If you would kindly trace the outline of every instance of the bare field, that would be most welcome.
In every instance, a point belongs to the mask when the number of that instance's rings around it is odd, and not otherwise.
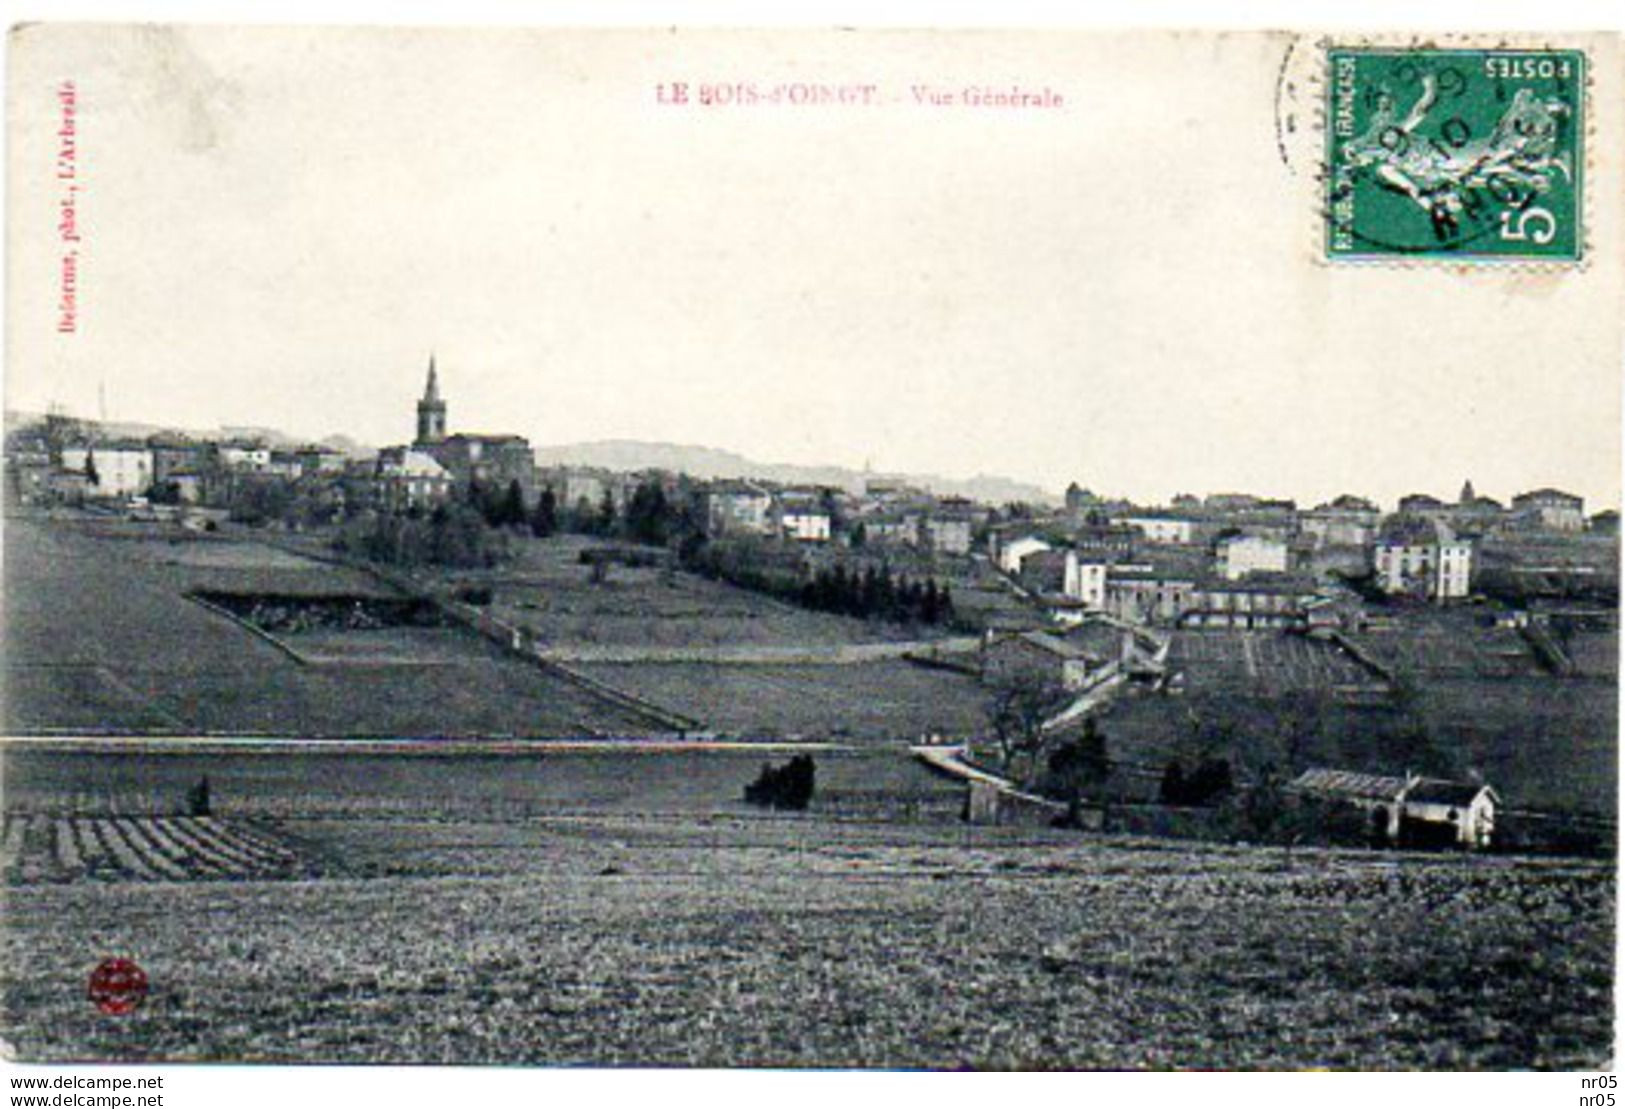
[[[390,597],[394,592],[357,571],[294,554],[248,537],[191,537],[123,521],[17,521],[6,527],[7,616],[5,730],[13,734],[254,734],[292,736],[520,737],[631,736],[670,729],[661,719],[582,688],[455,627],[328,628],[277,632],[277,644],[187,598],[190,591]],[[689,575],[616,565],[607,583],[594,585],[575,557],[588,543],[567,539],[520,543],[516,564],[490,574],[456,576],[463,584],[489,582],[497,615],[538,630],[539,645],[834,651],[904,641],[910,631],[812,612]],[[964,732],[981,725],[981,695],[972,682],[886,659],[822,666],[785,660],[782,665],[721,667],[663,662],[583,665],[590,676],[726,734],[750,736],[849,736],[888,740],[913,739],[927,731]]]
[[[697,663],[577,664],[575,670],[690,716],[705,719],[711,728],[730,734],[758,737],[916,741],[924,734],[966,735],[986,727],[987,692],[972,678],[952,672],[922,668],[902,660],[881,660],[847,665],[714,665]]]
[[[11,734],[258,734],[308,736],[532,736],[641,734],[650,722],[455,629],[422,629],[367,633],[345,645],[331,636],[313,636],[315,655],[337,665],[307,667],[233,621],[187,599],[189,589],[360,594],[389,593],[359,572],[300,558],[256,542],[170,537],[154,526],[6,520],[5,731]]]
[[[383,861],[375,877],[305,881],[36,885],[7,890],[1,1034],[21,1059],[160,1059],[836,1066],[1587,1068],[1604,1066],[1611,1050],[1613,877],[1608,867],[1300,852],[1177,849],[1001,830],[832,824],[803,820],[600,819],[526,824],[310,823],[289,826],[340,854]],[[133,955],[153,982],[148,1003],[130,1018],[104,1019],[83,998],[83,980],[101,957]]]
[[[664,647],[768,646],[804,647],[892,641],[915,636],[896,626],[803,610],[778,600],[684,572],[613,564],[605,582],[593,584],[589,567],[578,562],[581,551],[603,544],[570,535],[543,540],[517,540],[515,561],[495,571],[458,574],[459,579],[493,586],[493,613],[506,621],[530,627],[540,645]]]
[[[741,793],[765,762],[783,762],[783,750],[653,750],[630,745],[623,748],[590,751],[550,750],[492,755],[378,754],[339,750],[310,753],[195,753],[177,749],[81,752],[6,747],[0,764],[7,810],[55,815],[170,814],[180,811],[188,789],[207,775],[215,813],[227,819],[406,818],[425,820],[511,819],[578,814],[709,815],[747,812]],[[817,770],[817,806],[840,812],[864,801],[889,798],[934,805],[950,801],[956,814],[963,787],[926,769],[900,748],[813,752]]]
[[[1439,737],[1437,742],[1498,787],[1511,805],[1616,816],[1618,771],[1618,687],[1615,680],[1539,677],[1513,681],[1435,680],[1424,685],[1419,696],[1422,711]]]
[[[1495,679],[1539,676],[1542,672],[1535,658],[1515,629],[1485,626],[1478,612],[1412,608],[1398,610],[1390,625],[1355,633],[1350,637],[1380,662],[1413,680],[1478,678]]]

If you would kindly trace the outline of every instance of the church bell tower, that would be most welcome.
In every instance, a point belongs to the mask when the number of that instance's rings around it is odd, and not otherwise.
[[[426,446],[436,444],[444,440],[446,435],[446,405],[440,396],[434,357],[431,353],[424,396],[417,402],[417,427],[416,446]]]

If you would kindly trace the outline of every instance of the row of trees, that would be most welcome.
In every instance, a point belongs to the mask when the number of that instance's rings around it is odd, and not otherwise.
[[[922,583],[904,576],[894,579],[889,566],[876,567],[871,564],[861,572],[849,572],[844,565],[838,565],[822,568],[800,587],[798,599],[802,606],[813,610],[838,613],[866,619],[876,618],[904,624],[945,625],[952,621],[954,613],[952,596],[947,586],[939,586],[933,578]]]
[[[804,553],[749,536],[696,542],[678,549],[685,568],[708,578],[766,594],[812,610],[910,625],[946,626],[955,619],[951,590],[932,579],[919,580],[893,574],[889,566],[871,564],[860,571],[839,563],[811,570]]]
[[[488,527],[526,531],[537,537],[547,537],[559,530],[556,496],[550,488],[543,488],[534,505],[527,508],[523,488],[515,478],[505,488],[485,486],[476,480],[464,487],[460,498],[463,504],[476,511]]]

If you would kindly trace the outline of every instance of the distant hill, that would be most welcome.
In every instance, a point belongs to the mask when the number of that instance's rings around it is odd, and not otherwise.
[[[260,440],[275,448],[292,448],[308,445],[313,441],[289,435],[275,428],[252,426],[225,426],[205,430],[147,423],[111,421],[100,423],[93,420],[81,419],[86,426],[95,425],[101,436],[108,439],[144,439],[158,433],[179,434],[198,439],[246,438]],[[318,441],[320,445],[328,446],[356,458],[366,458],[377,454],[376,449],[343,434],[332,434]],[[40,423],[46,417],[42,414],[7,409],[4,414],[4,427],[7,432]]]
[[[995,505],[1018,500],[1036,504],[1054,504],[1060,498],[1038,486],[995,475],[979,475],[964,480],[928,474],[870,473],[843,467],[759,462],[733,452],[710,447],[630,440],[606,440],[535,448],[537,464],[589,466],[621,471],[657,469],[686,473],[699,478],[755,478],[787,484],[817,484],[861,491],[866,481],[891,481],[907,483],[943,495],[959,495]]]
[[[1042,505],[1055,505],[1060,498],[1038,486],[995,475],[978,475],[964,480],[929,474],[869,473],[842,467],[759,462],[736,453],[712,447],[631,440],[603,440],[535,448],[536,461],[541,465],[577,465],[620,471],[661,469],[702,478],[755,478],[785,484],[827,485],[861,493],[866,481],[900,482],[944,495],[956,495],[995,505],[1016,501]],[[112,421],[99,427],[105,437],[141,439],[159,432],[181,433],[196,438],[242,437],[259,439],[275,447],[294,447],[309,442],[268,427],[230,426],[204,431],[152,424]],[[377,449],[342,434],[331,435],[318,441],[357,459],[376,455]],[[8,432],[43,420],[41,414],[6,410],[3,423]]]

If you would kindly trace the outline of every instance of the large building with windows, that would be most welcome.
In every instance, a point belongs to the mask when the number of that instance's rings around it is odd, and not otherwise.
[[[1514,518],[1527,527],[1558,532],[1577,532],[1585,529],[1584,501],[1581,497],[1551,488],[1544,488],[1516,495],[1511,502]]]
[[[1379,586],[1389,594],[1406,594],[1441,602],[1465,598],[1470,595],[1473,558],[1472,544],[1456,538],[1448,527],[1436,521],[1401,517],[1391,522],[1377,539],[1373,549],[1373,566]]]

